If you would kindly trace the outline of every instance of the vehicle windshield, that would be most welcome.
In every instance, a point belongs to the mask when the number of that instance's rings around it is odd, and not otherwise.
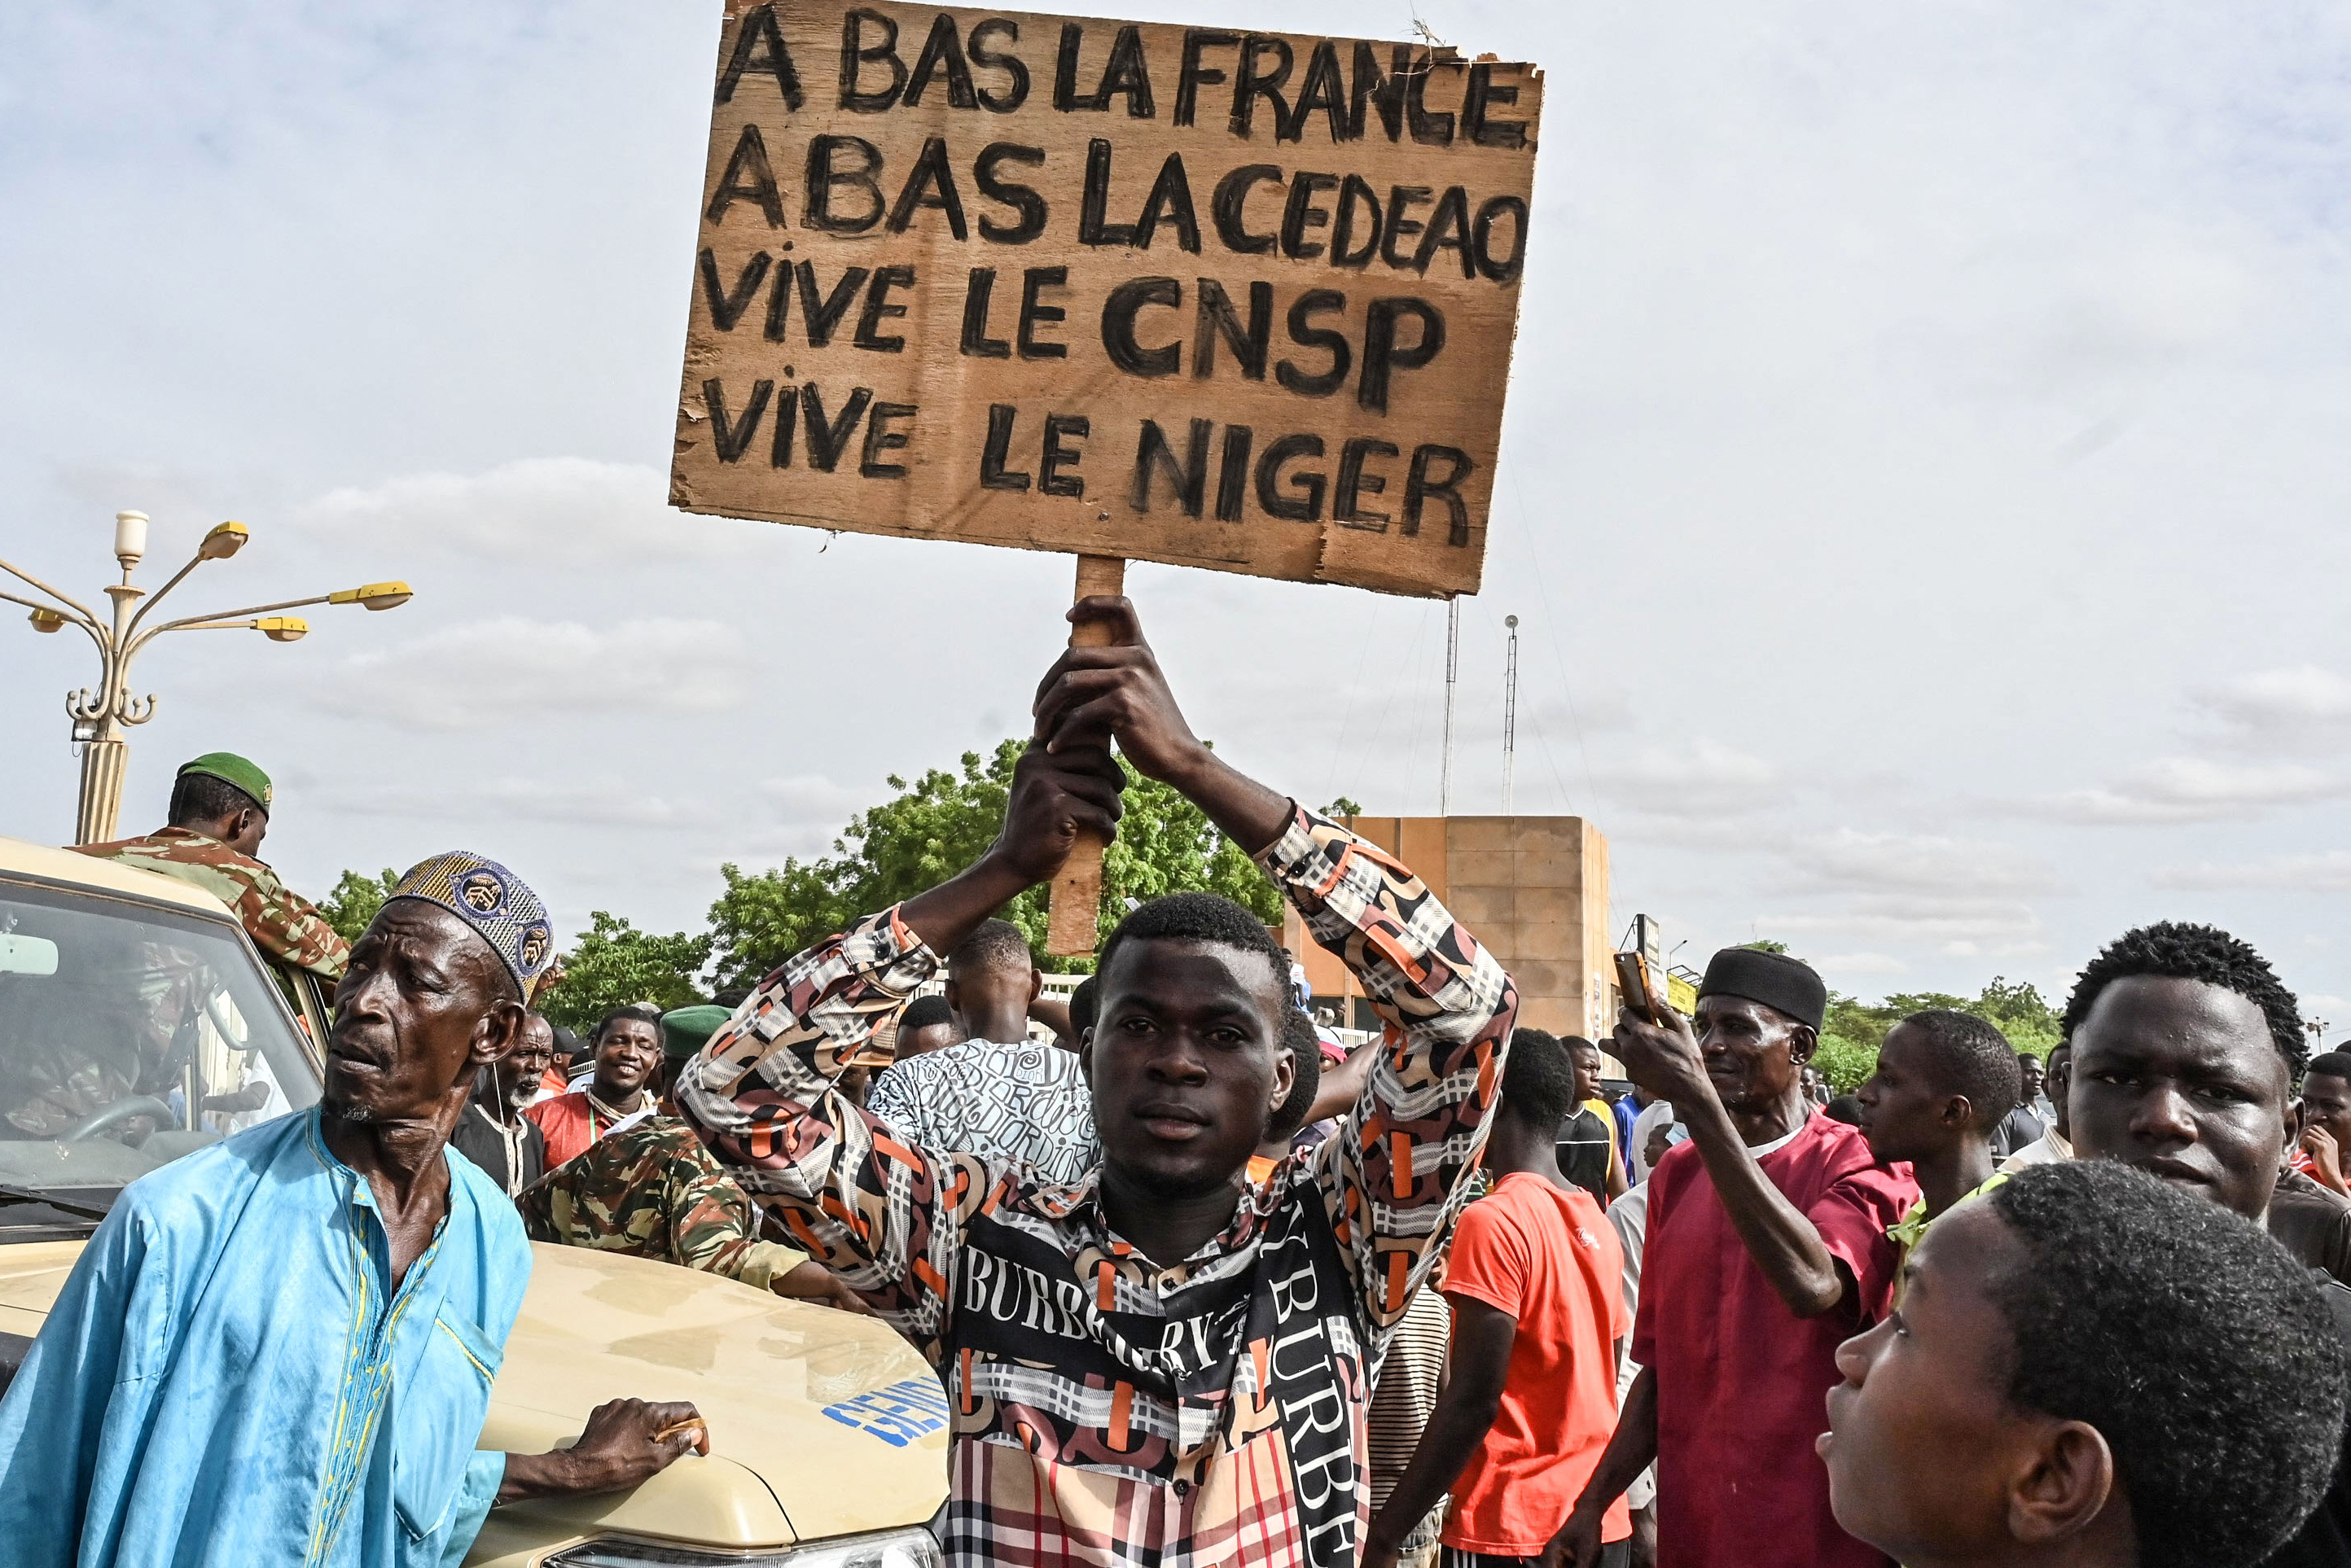
[[[101,893],[0,879],[0,1242],[82,1233],[130,1180],[237,1130],[311,1105],[319,1097],[316,1069],[273,979],[227,922]]]

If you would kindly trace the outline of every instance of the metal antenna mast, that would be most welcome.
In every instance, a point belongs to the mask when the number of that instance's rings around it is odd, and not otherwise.
[[[1501,811],[1505,816],[1512,814],[1515,752],[1515,713],[1518,682],[1518,617],[1511,615],[1505,618],[1508,635],[1506,659],[1506,692],[1503,725],[1503,760],[1501,798]]]
[[[1456,597],[1448,604],[1440,786],[1440,815],[1450,815],[1456,687],[1457,682],[1459,601]]]

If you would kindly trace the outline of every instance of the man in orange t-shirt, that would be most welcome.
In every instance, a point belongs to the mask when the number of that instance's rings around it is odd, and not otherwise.
[[[1614,1426],[1616,1345],[1631,1329],[1622,1296],[1622,1247],[1591,1195],[1567,1181],[1556,1163],[1555,1130],[1574,1105],[1574,1071],[1567,1048],[1548,1033],[1524,1029],[1512,1041],[1483,1160],[1494,1186],[1460,1218],[1447,1262],[1443,1291],[1455,1309],[1450,1374],[1411,1462],[1370,1527],[1363,1568],[1392,1568],[1413,1525],[1450,1490],[1453,1498],[1441,1535],[1444,1568],[1477,1568],[1539,1560],[1598,1464]],[[1630,1516],[1620,1497],[1603,1518],[1601,1568],[1622,1568],[1629,1554]]]

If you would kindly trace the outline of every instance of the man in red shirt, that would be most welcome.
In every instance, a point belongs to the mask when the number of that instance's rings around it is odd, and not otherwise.
[[[1531,1563],[1541,1555],[1600,1459],[1614,1424],[1616,1347],[1629,1329],[1621,1284],[1623,1251],[1601,1209],[1586,1190],[1566,1179],[1556,1160],[1555,1130],[1577,1103],[1577,1070],[1565,1044],[1545,1032],[1521,1029],[1513,1039],[1483,1160],[1494,1186],[1463,1212],[1447,1262],[1443,1289],[1454,1310],[1450,1371],[1412,1460],[1371,1525],[1362,1568],[1394,1568],[1404,1539],[1449,1489],[1454,1499],[1441,1535],[1444,1568]],[[1628,1510],[1617,1498],[1603,1514],[1601,1568],[1624,1568],[1631,1532]]]
[[[1614,1437],[1560,1534],[1564,1561],[1584,1568],[1599,1561],[1605,1511],[1654,1459],[1657,1468],[1658,1568],[1877,1568],[1888,1560],[1838,1528],[1813,1440],[1823,1429],[1825,1391],[1843,1381],[1834,1360],[1840,1341],[1886,1315],[1894,1286],[1895,1253],[1887,1232],[1918,1195],[1907,1168],[1877,1166],[1860,1129],[1812,1113],[1799,1075],[1816,1047],[1827,992],[1812,968],[1784,954],[1733,948],[1715,954],[1699,992],[1696,1034],[1677,1014],[1663,1028],[1625,1012],[1613,1038],[1634,1082],[1672,1103],[1691,1140],[1667,1153],[1651,1175],[1647,1235],[1632,1355],[1644,1367],[1628,1392]]]
[[[554,1170],[614,1131],[632,1127],[657,1113],[655,1087],[664,1061],[659,1010],[638,1002],[609,1013],[590,1037],[594,1054],[593,1076],[579,1089],[530,1106],[526,1113],[545,1136],[545,1168]]]

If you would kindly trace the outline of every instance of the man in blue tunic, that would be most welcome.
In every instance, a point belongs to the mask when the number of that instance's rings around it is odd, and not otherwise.
[[[522,1223],[502,1189],[445,1144],[478,1069],[505,1056],[520,1037],[528,987],[553,958],[552,933],[538,897],[501,865],[454,853],[411,870],[350,953],[327,1045],[323,1102],[192,1154],[131,1185],[87,1247],[0,1408],[0,1552],[16,1568],[245,1568],[251,1563],[420,1568],[461,1562],[494,1502],[634,1485],[705,1439],[690,1406],[618,1401],[598,1408],[576,1447],[538,1455],[475,1452],[491,1386],[532,1265]]]

